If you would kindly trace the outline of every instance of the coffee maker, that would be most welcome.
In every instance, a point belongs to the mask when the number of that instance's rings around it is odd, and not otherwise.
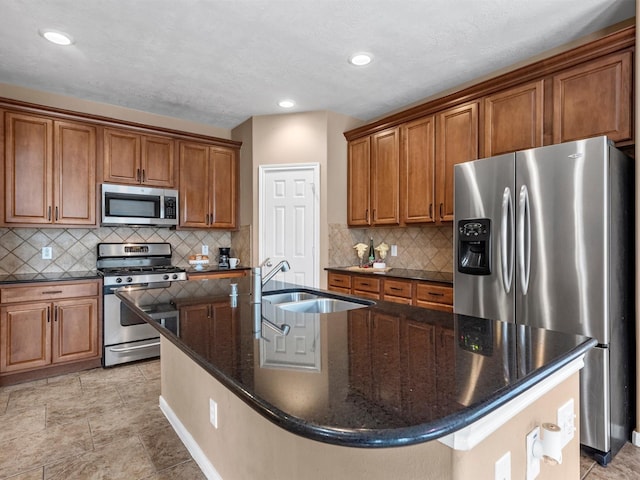
[[[224,269],[229,269],[230,267],[229,261],[230,253],[230,247],[220,247],[219,250],[219,265],[218,263],[219,268]]]

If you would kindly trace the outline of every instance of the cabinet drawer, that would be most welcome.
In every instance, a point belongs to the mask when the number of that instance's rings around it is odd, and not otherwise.
[[[36,285],[13,287],[5,287],[0,289],[0,304],[10,303],[48,300],[75,297],[99,296],[99,281],[94,282],[70,283],[61,284],[51,283],[44,283]]]
[[[416,286],[416,303],[423,302],[431,302],[449,305],[453,305],[453,287],[440,286],[422,283],[418,283]]]
[[[351,275],[334,273],[330,272],[328,275],[328,285],[331,287],[345,288],[350,289],[351,287]]]
[[[383,286],[384,299],[387,299],[387,297],[399,297],[408,299],[412,299],[412,283],[408,281],[385,279]]]
[[[363,277],[355,276],[352,281],[354,293],[357,291],[361,291],[375,293],[379,294],[380,290],[381,280],[377,278]]]

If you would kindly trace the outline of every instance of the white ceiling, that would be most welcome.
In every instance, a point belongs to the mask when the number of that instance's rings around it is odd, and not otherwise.
[[[231,129],[253,115],[282,113],[276,102],[285,97],[298,102],[293,111],[331,110],[367,121],[634,16],[636,0],[95,0],[3,0],[0,9],[0,82],[96,101]],[[75,43],[68,47],[53,46],[37,34],[39,29],[47,27],[65,31],[74,37]],[[357,50],[373,53],[374,61],[366,67],[356,68],[347,63],[348,56]]]

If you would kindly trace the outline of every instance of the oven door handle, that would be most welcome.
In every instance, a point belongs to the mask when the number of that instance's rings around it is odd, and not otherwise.
[[[129,347],[110,347],[109,349],[111,352],[120,353],[138,350],[141,349],[148,348],[161,345],[160,344],[160,342],[155,342],[153,343]]]

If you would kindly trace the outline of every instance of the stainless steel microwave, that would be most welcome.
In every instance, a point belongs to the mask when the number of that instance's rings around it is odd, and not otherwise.
[[[179,202],[177,190],[163,189],[137,186],[106,184],[102,184],[102,219],[101,224],[107,226],[127,225],[138,226],[162,226],[169,227],[178,225],[178,208]]]

